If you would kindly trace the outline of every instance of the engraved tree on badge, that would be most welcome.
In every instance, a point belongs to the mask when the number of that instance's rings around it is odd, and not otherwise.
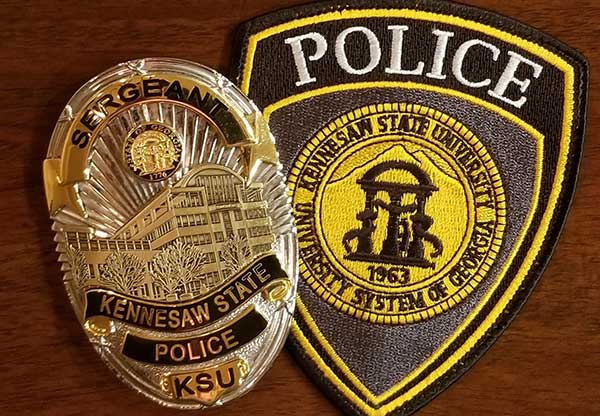
[[[70,267],[71,277],[79,287],[84,287],[91,277],[88,264],[82,252],[78,249],[68,244],[66,248],[66,253]]]
[[[145,264],[140,258],[134,255],[117,250],[108,256],[104,265],[100,266],[100,282],[122,293],[129,294],[133,294],[143,283],[145,275]]]
[[[228,277],[241,270],[244,265],[247,264],[252,256],[251,250],[248,246],[247,240],[235,234],[230,236],[222,246],[221,254],[221,258],[225,275]]]
[[[204,267],[207,262],[207,255],[199,248],[191,244],[187,244],[178,240],[165,248],[154,257],[150,266],[151,274],[156,284],[164,291],[165,295],[171,297],[177,294],[192,290],[191,285],[201,281]]]

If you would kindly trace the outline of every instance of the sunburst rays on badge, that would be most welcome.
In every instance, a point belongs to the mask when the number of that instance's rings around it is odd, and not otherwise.
[[[139,183],[122,160],[124,141],[131,129],[141,122],[157,122],[168,126],[177,132],[182,141],[181,164],[174,174],[167,179],[169,184],[174,184],[195,165],[211,163],[225,166],[240,174],[244,168],[243,153],[237,147],[226,147],[215,128],[196,112],[183,105],[157,102],[151,102],[138,107],[134,107],[124,110],[103,127],[98,134],[94,149],[90,156],[89,173],[90,180],[79,186],[81,198],[86,201],[84,205],[87,215],[86,222],[98,230],[110,234],[114,232],[130,218],[158,192],[164,188],[164,183],[149,182]]]

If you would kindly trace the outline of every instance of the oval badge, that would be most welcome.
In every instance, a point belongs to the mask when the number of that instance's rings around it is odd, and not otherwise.
[[[225,77],[201,65],[175,59],[145,59],[123,63],[90,80],[70,100],[55,127],[44,166],[46,196],[60,255],[65,285],[76,314],[97,352],[126,382],[145,395],[168,407],[201,408],[220,405],[247,392],[267,370],[285,341],[293,311],[297,271],[297,246],[291,211],[272,136],[258,109]]]

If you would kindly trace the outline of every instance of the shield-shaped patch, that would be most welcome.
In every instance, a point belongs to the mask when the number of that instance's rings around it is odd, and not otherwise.
[[[346,1],[315,4],[276,12],[245,23],[239,33],[238,80],[243,90],[262,108],[274,133],[290,189],[299,237],[301,277],[291,347],[310,375],[343,409],[353,414],[409,414],[420,407],[455,380],[487,349],[515,315],[535,285],[555,245],[573,193],[581,151],[587,80],[585,59],[575,51],[544,34],[507,18],[466,6],[437,1]]]

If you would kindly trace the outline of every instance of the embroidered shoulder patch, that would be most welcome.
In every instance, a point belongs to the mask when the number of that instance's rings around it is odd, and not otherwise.
[[[424,1],[326,2],[279,11],[245,23],[238,34],[237,80],[244,91],[260,106],[276,139],[281,162],[288,181],[298,231],[300,280],[295,320],[292,327],[291,349],[312,378],[347,413],[361,415],[410,414],[455,380],[479,358],[513,318],[534,287],[556,243],[573,194],[582,146],[588,70],[583,56],[546,35],[507,18],[466,6],[428,0]]]

